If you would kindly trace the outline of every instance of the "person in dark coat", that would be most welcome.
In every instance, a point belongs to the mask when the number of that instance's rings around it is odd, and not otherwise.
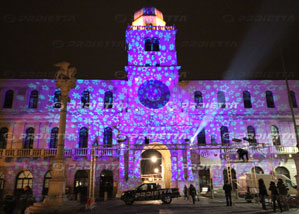
[[[232,206],[232,200],[231,196],[232,188],[231,184],[228,182],[226,182],[223,187],[223,189],[225,192],[225,194],[227,206]]]
[[[196,190],[196,189],[193,184],[190,184],[190,188],[189,186],[190,192],[190,196],[191,194],[193,204],[195,204]]]
[[[188,186],[184,185],[183,194],[184,192],[184,198],[185,200],[188,199],[187,194],[187,190],[188,192],[187,187]]]
[[[265,199],[268,195],[265,184],[264,183],[263,179],[259,179],[258,181],[259,187],[259,192],[260,202],[262,203],[262,207],[265,211],[266,210]]]
[[[16,206],[16,201],[15,196],[11,195],[6,195],[4,199],[4,208],[5,214],[13,214],[14,212],[14,210]]]
[[[283,205],[286,210],[289,210],[288,199],[287,200],[288,193],[288,189],[286,185],[284,184],[282,179],[279,179],[277,185],[278,190],[279,194],[279,199],[280,201]]]
[[[23,214],[25,212],[26,208],[32,205],[33,205],[34,201],[33,197],[33,193],[30,187],[29,186],[25,186],[27,187],[24,187],[23,192],[20,198],[21,204],[21,213]]]
[[[279,200],[279,195],[278,190],[274,182],[272,181],[271,180],[269,189],[271,192],[271,196],[273,204],[273,211],[276,212],[276,200],[277,202],[279,207],[282,213],[282,208],[281,204]]]

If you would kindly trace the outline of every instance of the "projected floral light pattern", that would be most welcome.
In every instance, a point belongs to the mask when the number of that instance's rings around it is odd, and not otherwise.
[[[176,30],[153,30],[149,29],[137,30],[128,28],[126,32],[126,40],[128,55],[128,64],[125,68],[128,80],[77,80],[77,87],[70,92],[67,117],[65,148],[79,148],[79,130],[85,126],[88,130],[88,149],[98,136],[100,146],[103,145],[104,129],[108,127],[119,126],[122,135],[128,136],[127,140],[124,145],[144,145],[144,136],[150,137],[150,143],[156,142],[168,145],[185,144],[185,140],[194,138],[194,142],[187,142],[187,150],[170,150],[171,156],[171,180],[174,187],[178,179],[179,187],[187,182],[198,184],[198,166],[204,166],[211,167],[214,187],[220,187],[223,182],[223,171],[227,163],[224,159],[224,154],[219,148],[221,144],[220,128],[224,126],[228,127],[230,144],[243,147],[245,143],[233,144],[232,139],[247,136],[247,126],[254,126],[258,138],[258,142],[268,146],[273,146],[270,125],[278,126],[280,133],[295,133],[291,121],[281,120],[281,118],[289,115],[290,111],[284,81],[230,80],[216,81],[185,81],[179,82],[179,72],[181,67],[177,65],[177,59],[175,47]],[[16,138],[8,143],[11,148],[22,148],[22,140],[17,140],[24,130],[29,127],[34,127],[36,135],[49,136],[42,138],[34,138],[34,148],[48,148],[51,129],[58,126],[60,109],[53,108],[53,96],[56,89],[54,80],[44,79],[37,80],[29,79],[27,80],[7,80],[1,83],[2,88],[16,90],[13,109],[3,109],[3,118],[10,122],[12,115],[22,118],[20,124],[11,126],[12,133]],[[98,175],[102,169],[109,169],[109,163],[117,163],[117,169],[113,168],[114,178],[120,190],[132,188],[141,183],[140,174],[140,164],[142,150],[129,151],[128,164],[124,163],[126,150],[112,152],[112,157],[104,156],[98,159],[99,163],[106,163],[97,171]],[[261,166],[265,173],[271,173],[276,166],[284,163],[285,158],[272,156],[278,152],[276,148],[265,147],[257,151],[252,150],[249,157],[256,162],[232,164],[237,173],[237,177],[248,172],[254,166]],[[33,172],[33,177],[42,178],[48,167],[47,160],[41,161],[33,160],[30,164],[26,162],[20,163],[18,167],[9,166],[9,172],[6,176],[12,188],[18,170],[28,168]],[[33,90],[38,90],[39,94],[38,109],[28,109],[28,95]],[[76,165],[68,174],[82,168],[87,169],[90,162],[74,155],[70,161]],[[159,51],[145,51],[145,38],[154,39],[159,39]],[[113,93],[113,107],[108,109],[104,108],[104,95],[108,91]],[[275,108],[267,108],[265,93],[269,89],[274,95]],[[196,135],[204,127],[206,144],[199,148],[192,146],[199,144]],[[217,107],[217,91],[222,91],[225,96],[226,108]],[[202,108],[197,108],[194,102],[194,91],[201,91],[203,103]],[[84,91],[89,91],[89,108],[81,108],[81,97]],[[252,108],[244,108],[243,91],[248,91],[251,96]],[[296,146],[296,139],[281,139],[281,146]],[[290,89],[299,95],[299,81],[290,81]],[[35,194],[41,193],[41,181],[33,186]],[[112,145],[118,145],[116,137],[117,131],[113,129]],[[31,168],[31,163],[46,164],[41,167]],[[68,176],[71,184],[73,176]],[[27,93],[20,93],[25,88]],[[294,113],[299,114],[298,107]]]
[[[140,102],[145,106],[152,109],[158,109],[164,107],[168,102],[170,98],[170,92],[168,88],[163,82],[156,80],[148,80],[141,85],[138,90],[138,97]]]

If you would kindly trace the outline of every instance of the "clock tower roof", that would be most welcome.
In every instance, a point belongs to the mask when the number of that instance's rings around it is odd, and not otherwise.
[[[143,7],[143,8],[134,13],[134,20],[132,23],[133,26],[144,26],[148,25],[157,26],[165,26],[166,24],[167,23],[163,20],[163,16],[162,12],[161,12],[154,7]]]

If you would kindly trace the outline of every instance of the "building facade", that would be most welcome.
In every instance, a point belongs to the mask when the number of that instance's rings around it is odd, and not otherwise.
[[[174,26],[167,26],[160,11],[154,8],[143,8],[134,14],[134,22],[126,29],[126,48],[128,55],[128,64],[125,68],[128,80],[77,80],[77,87],[70,92],[68,107],[65,142],[66,173],[67,179],[67,193],[88,192],[91,149],[96,148],[96,197],[104,197],[104,191],[108,191],[108,196],[113,197],[121,191],[136,187],[143,182],[155,181],[166,187],[178,187],[182,189],[185,184],[192,183],[198,188],[204,186],[219,188],[227,178],[227,168],[230,164],[233,180],[249,172],[254,168],[257,173],[271,174],[276,173],[285,174],[295,182],[296,169],[292,155],[297,152],[295,133],[285,81],[259,80],[231,80],[179,81],[181,67],[177,63],[177,57],[175,41],[177,31]],[[60,91],[56,88],[54,79],[1,79],[0,84],[0,101],[1,105],[0,124],[0,187],[2,194],[16,194],[26,185],[31,186],[37,199],[41,199],[46,195],[58,139],[59,114],[61,105],[59,101]],[[299,80],[289,80],[291,104],[298,119],[299,113],[297,100],[299,92]],[[235,151],[240,147],[249,151],[249,161],[245,163],[239,161]],[[121,137],[123,142],[117,143]]]

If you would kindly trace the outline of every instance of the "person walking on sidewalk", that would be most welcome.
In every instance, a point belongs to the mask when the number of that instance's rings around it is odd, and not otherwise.
[[[188,189],[187,191],[187,187],[188,186],[184,185],[183,194],[184,192],[184,199],[187,200],[188,200],[187,193]]]
[[[268,195],[265,184],[264,183],[263,179],[259,179],[258,181],[259,185],[259,193],[260,201],[262,204],[262,209],[266,210],[265,199]]]
[[[190,192],[190,196],[191,194],[193,204],[195,204],[196,190],[196,188],[192,185],[194,184],[190,184],[190,188],[189,186]]]
[[[279,199],[282,204],[286,210],[289,210],[288,199],[287,200],[288,193],[288,189],[286,185],[284,184],[282,179],[278,179],[277,187],[278,189],[279,195]]]
[[[223,185],[223,189],[225,192],[225,194],[227,206],[232,206],[232,200],[231,195],[232,187],[230,183],[228,182],[227,182]]]
[[[281,204],[279,200],[279,195],[278,190],[274,182],[272,181],[271,180],[269,189],[271,192],[271,196],[273,204],[273,211],[276,212],[276,200],[277,202],[279,207],[281,212],[282,212],[282,208]]]

